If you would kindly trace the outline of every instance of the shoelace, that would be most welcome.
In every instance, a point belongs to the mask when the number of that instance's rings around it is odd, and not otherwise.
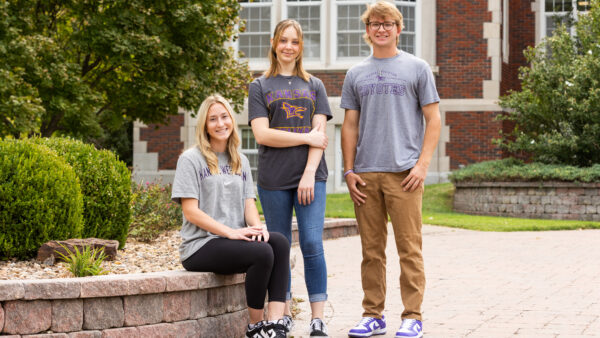
[[[404,321],[403,319],[400,329],[407,329],[411,328],[416,321],[416,319],[405,319]]]
[[[367,324],[373,320],[374,320],[374,318],[368,317],[363,317],[359,323],[359,326],[362,326],[366,328],[369,326]]]
[[[318,330],[324,332],[324,324],[320,319],[316,319],[311,321],[311,328],[314,330]]]

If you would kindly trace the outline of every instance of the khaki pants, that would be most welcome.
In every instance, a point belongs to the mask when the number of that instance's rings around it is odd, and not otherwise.
[[[408,318],[421,320],[421,307],[425,286],[425,277],[422,250],[421,215],[423,186],[412,192],[403,192],[401,184],[402,180],[408,175],[408,171],[398,173],[376,172],[358,174],[367,185],[359,187],[361,191],[367,195],[365,204],[354,206],[361,240],[363,260],[361,266],[361,275],[364,294],[363,305],[364,311],[363,316],[381,318],[385,306],[386,290],[386,258],[385,251],[387,240],[387,227],[388,213],[391,219],[401,269],[400,284],[401,295],[404,307],[402,318]]]

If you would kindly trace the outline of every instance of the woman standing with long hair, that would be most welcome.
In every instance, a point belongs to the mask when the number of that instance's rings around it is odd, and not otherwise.
[[[289,242],[282,234],[268,232],[261,222],[255,203],[254,188],[249,161],[239,150],[240,141],[230,104],[221,95],[213,95],[204,100],[199,110],[196,131],[196,146],[187,150],[179,157],[173,186],[172,199],[182,205],[184,219],[181,231],[182,242],[179,249],[182,264],[187,271],[213,272],[221,274],[246,273],[245,287],[250,323],[247,328],[246,337],[251,338],[267,336],[281,338],[286,336],[283,318],[289,261]],[[263,321],[265,297],[268,291],[268,321]]]
[[[249,88],[249,121],[259,147],[258,182],[258,191],[265,218],[269,231],[283,233],[291,243],[292,214],[295,209],[298,226],[299,241],[304,260],[305,280],[312,312],[310,336],[328,336],[323,319],[324,304],[327,299],[327,273],[322,240],[325,206],[327,169],[323,153],[327,145],[325,130],[327,120],[332,117],[324,85],[319,79],[306,72],[302,65],[303,33],[298,22],[289,19],[279,22],[275,28],[269,53],[270,67],[263,75],[252,82]],[[286,297],[286,307],[284,319],[289,333],[293,325],[289,305],[291,298],[291,277],[288,276],[288,291]]]

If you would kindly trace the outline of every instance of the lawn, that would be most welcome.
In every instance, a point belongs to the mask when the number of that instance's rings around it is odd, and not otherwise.
[[[452,199],[454,186],[450,183],[426,185],[423,201],[423,223],[428,224],[484,231],[529,231],[552,230],[595,229],[600,229],[600,222],[584,221],[529,219],[504,217],[478,216],[457,213],[452,211]],[[353,204],[348,194],[328,194],[327,198],[326,217],[341,218],[355,218]]]

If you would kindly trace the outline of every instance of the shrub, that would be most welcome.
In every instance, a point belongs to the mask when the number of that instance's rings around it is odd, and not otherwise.
[[[92,145],[74,139],[57,137],[55,138],[31,138],[32,142],[43,144],[54,150],[59,154],[72,166],[80,181],[84,204],[83,213],[83,229],[82,238],[93,237],[106,239],[119,240],[120,248],[124,247],[127,237],[127,233],[131,219],[130,203],[131,199],[130,180],[130,173],[125,164],[117,159],[114,153],[107,150],[98,150]]]
[[[71,252],[65,245],[60,245],[66,250],[66,255],[58,251],[54,251],[66,262],[69,271],[76,277],[81,277],[101,275],[108,274],[101,266],[102,262],[107,258],[102,248],[93,249],[89,246],[85,246],[81,252],[79,250],[76,245],[74,248],[75,252]]]
[[[600,163],[600,0],[591,1],[590,11],[585,15],[581,15],[575,24],[576,34],[572,37],[563,25],[541,44],[524,52],[530,66],[520,68],[522,89],[501,98],[500,105],[511,110],[498,118],[514,121],[515,127],[510,133],[501,134],[501,138],[495,141],[500,147],[513,153],[529,153],[534,161],[552,164],[564,164],[580,166],[589,166]]]
[[[462,169],[452,172],[449,177],[452,182],[456,182],[507,181],[556,181],[579,182],[600,182],[600,163],[590,167],[581,168],[573,166],[561,165],[552,165],[540,163],[525,163],[520,160],[512,158],[508,159],[482,162],[470,165]]]
[[[133,195],[132,202],[133,220],[131,224],[129,234],[139,240],[148,242],[153,240],[161,233],[166,230],[178,229],[182,223],[182,211],[180,205],[172,201],[170,197],[172,188],[171,185],[163,185],[156,183],[136,184],[134,183],[132,187]]]
[[[0,140],[0,258],[29,258],[34,255],[40,245],[50,240],[62,240],[80,236],[82,231],[82,216],[83,204],[79,181],[72,167],[50,149],[44,146],[15,140]]]

